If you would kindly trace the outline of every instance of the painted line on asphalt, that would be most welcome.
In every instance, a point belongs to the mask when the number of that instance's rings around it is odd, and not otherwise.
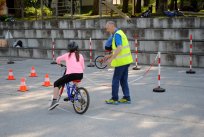
[[[101,117],[91,116],[84,114],[82,116],[93,119],[100,120],[112,121],[116,119],[105,118]],[[63,108],[58,106],[57,108],[60,110],[64,111],[65,112],[69,113],[71,112]]]

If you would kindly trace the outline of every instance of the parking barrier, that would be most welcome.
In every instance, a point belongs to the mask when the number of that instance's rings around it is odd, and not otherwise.
[[[55,60],[55,41],[53,37],[52,40],[52,60],[54,60],[50,63],[53,64],[57,64]]]
[[[160,69],[161,57],[160,59],[161,55],[159,51],[158,54],[158,87],[154,88],[153,91],[156,92],[165,92],[165,89],[161,88],[160,85],[160,81],[161,77],[160,76],[160,71],[161,73]]]
[[[137,66],[133,67],[133,70],[140,70],[140,68],[138,66],[138,44],[139,46],[138,41],[138,35],[135,35],[135,43],[134,41],[135,49],[135,65]]]
[[[192,70],[192,46],[193,48],[192,41],[192,33],[190,36],[190,64],[189,62],[190,66],[190,70],[186,71],[187,74],[195,74],[196,72]]]
[[[90,52],[90,64],[86,66],[89,67],[94,67],[94,65],[92,59],[93,59],[92,52],[92,42],[91,37],[89,42]]]

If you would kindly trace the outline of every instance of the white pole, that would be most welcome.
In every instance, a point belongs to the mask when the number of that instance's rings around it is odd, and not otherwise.
[[[161,73],[160,69],[160,65],[161,61],[160,56],[161,58],[160,52],[158,52],[158,88],[160,88],[160,71]]]

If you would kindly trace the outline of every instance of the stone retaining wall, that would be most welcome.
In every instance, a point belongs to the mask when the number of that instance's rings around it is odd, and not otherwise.
[[[133,19],[133,23],[129,24],[125,20],[121,19],[114,19],[118,27],[122,29],[127,34],[134,57],[134,35],[136,34],[140,37],[138,38],[139,46],[139,54],[138,56],[140,64],[149,64],[153,59],[153,57],[159,50],[162,54],[162,65],[179,66],[189,66],[189,46],[190,44],[189,37],[191,33],[193,37],[193,65],[197,67],[204,67],[204,18],[188,18],[182,17],[180,18],[137,18]],[[16,40],[22,40],[24,48],[17,49],[15,48],[11,48],[11,55],[14,57],[41,58],[52,58],[52,37],[56,38],[55,39],[56,45],[56,56],[57,56],[66,52],[67,44],[70,40],[74,40],[78,43],[81,50],[87,60],[89,60],[89,40],[91,36],[92,40],[94,58],[100,54],[104,54],[103,46],[109,34],[105,31],[104,27],[108,19],[96,19],[92,20],[63,20],[23,22],[15,22],[14,24],[4,23],[0,22],[0,35],[2,39],[9,29],[14,38],[9,42],[12,43]],[[0,56],[9,56],[8,48],[4,48],[0,47]]]

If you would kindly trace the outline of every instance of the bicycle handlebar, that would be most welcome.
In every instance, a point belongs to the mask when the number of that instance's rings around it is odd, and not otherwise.
[[[67,68],[66,67],[66,65],[62,64],[58,64],[59,66]]]

